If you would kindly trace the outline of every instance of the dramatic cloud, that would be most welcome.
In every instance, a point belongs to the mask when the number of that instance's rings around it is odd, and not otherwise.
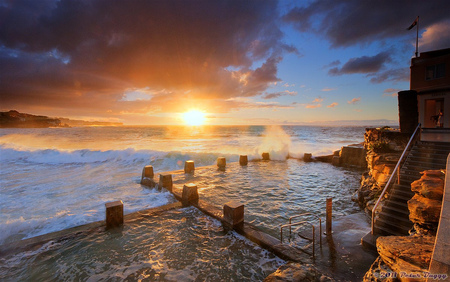
[[[365,74],[378,72],[382,68],[385,63],[390,61],[390,55],[386,52],[382,52],[374,56],[368,57],[370,56],[365,56],[357,58],[352,58],[341,67],[340,69],[336,67],[329,70],[329,75],[339,75],[346,74],[363,73]]]
[[[349,104],[354,104],[358,103],[361,99],[360,97],[358,98],[354,98],[351,100],[346,102]]]
[[[335,102],[327,106],[327,108],[333,108],[339,105],[337,104],[339,103]]]
[[[404,81],[409,81],[410,77],[409,76],[409,68],[395,68],[397,69],[392,69],[376,73],[370,74],[368,74],[368,77],[371,77],[370,82],[375,83],[381,83],[387,81],[399,82]]]
[[[194,6],[190,1],[147,1],[133,0],[127,1],[87,0],[74,1],[64,0],[45,0],[39,1],[12,1],[0,3],[0,97],[4,108],[13,108],[19,104],[32,108],[58,108],[64,111],[85,111],[91,114],[99,113],[178,111],[184,106],[195,105],[222,112],[230,110],[235,104],[221,102],[233,97],[248,97],[260,95],[273,83],[281,80],[277,76],[277,66],[286,52],[297,52],[295,48],[282,43],[282,33],[278,25],[277,2],[196,1]],[[129,94],[137,89],[145,89],[145,93]],[[253,62],[262,62],[256,68]]]
[[[284,16],[284,20],[294,25],[296,29],[302,32],[314,32],[322,34],[330,41],[333,47],[339,47],[365,43],[377,40],[387,40],[395,37],[404,35],[407,27],[411,24],[418,15],[424,20],[420,23],[422,27],[426,27],[436,24],[449,17],[448,12],[450,7],[448,0],[423,1],[399,0],[395,1],[387,0],[380,0],[375,3],[371,1],[351,0],[343,0],[339,1],[329,0],[317,0],[311,3],[312,4],[295,7]],[[317,19],[322,19],[317,24]]]
[[[450,20],[446,20],[432,25],[426,28],[426,31],[422,35],[422,36],[419,40],[420,51],[422,52],[440,49],[449,48],[450,46]]]

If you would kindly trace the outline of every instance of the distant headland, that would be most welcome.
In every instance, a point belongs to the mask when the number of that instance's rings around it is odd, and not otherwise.
[[[119,126],[123,125],[122,123],[110,122],[91,121],[77,120],[73,120],[66,118],[55,118],[44,116],[21,113],[15,110],[11,110],[7,112],[0,112],[0,128],[38,128],[61,127],[96,126]]]

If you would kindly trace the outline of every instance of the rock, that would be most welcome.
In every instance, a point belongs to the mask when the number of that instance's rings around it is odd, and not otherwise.
[[[382,257],[378,257],[371,266],[371,267],[366,273],[363,279],[363,282],[392,282],[396,279],[392,276],[397,276],[395,272],[387,266],[381,258]]]
[[[411,185],[411,191],[415,192],[428,199],[441,200],[443,195],[444,186],[444,182],[443,175],[439,170],[437,174],[432,173],[428,173],[431,171],[425,171],[421,178],[415,181]]]
[[[408,201],[408,208],[410,213],[409,217],[412,222],[421,225],[425,225],[430,226],[434,225],[437,227],[440,218],[440,214],[442,202],[438,200],[429,199],[421,196],[419,194],[415,194],[413,198]]]
[[[263,282],[287,281],[285,282],[296,281],[335,281],[327,276],[321,274],[313,265],[309,264],[303,264],[290,262],[286,264],[279,267],[276,271],[265,278]]]
[[[427,271],[429,266],[434,246],[435,237],[431,236],[386,236],[377,238],[377,249],[380,256],[384,263],[395,272],[399,274],[402,272],[405,273],[422,273]]]
[[[423,174],[425,176],[432,176],[437,177],[444,178],[445,174],[442,170],[426,170],[422,172],[419,174]]]

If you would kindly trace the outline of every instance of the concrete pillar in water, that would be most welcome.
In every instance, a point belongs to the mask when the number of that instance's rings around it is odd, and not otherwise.
[[[197,185],[190,183],[183,185],[182,200],[183,207],[184,206],[188,206],[193,202],[197,202],[199,198],[198,193]]]
[[[220,169],[225,169],[226,165],[226,158],[224,157],[219,157],[217,160],[217,165],[219,168]]]
[[[106,211],[106,227],[107,229],[117,227],[123,225],[123,203],[120,199],[119,201],[117,201],[105,203]]]
[[[332,159],[332,164],[336,166],[340,166],[340,157],[338,156],[333,156]]]
[[[265,160],[270,160],[270,157],[268,152],[263,152],[262,155],[262,159]]]
[[[240,165],[242,166],[246,166],[248,163],[248,159],[247,155],[240,155],[239,160]]]
[[[327,236],[331,236],[332,234],[332,198],[327,198],[326,201],[326,233],[325,233]]]
[[[172,191],[173,184],[172,179],[172,175],[170,174],[161,174],[159,180],[159,185],[158,185],[160,189],[163,188],[168,189],[166,190]]]
[[[234,201],[230,201],[225,204],[223,208],[224,217],[224,221],[230,226],[234,229],[244,222],[244,205],[238,202]]]
[[[185,173],[189,173],[194,172],[195,168],[194,161],[192,160],[187,160],[189,161],[185,161],[185,165],[184,170]]]
[[[310,153],[304,153],[304,155],[303,159],[305,162],[309,162],[312,161],[312,154]]]
[[[154,173],[153,168],[151,165],[148,165],[144,167],[143,170],[142,174],[142,178],[146,177],[147,178],[152,178],[154,177]]]

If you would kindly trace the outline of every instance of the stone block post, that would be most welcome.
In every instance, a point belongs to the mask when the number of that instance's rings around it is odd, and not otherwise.
[[[107,229],[117,227],[123,225],[123,203],[120,199],[119,201],[109,202],[105,204],[106,210],[106,227]]]
[[[217,160],[217,165],[219,169],[225,169],[226,165],[226,158],[224,157],[219,157]]]
[[[170,191],[172,191],[173,184],[172,179],[172,175],[170,174],[161,174],[159,180],[159,189],[164,188]]]
[[[144,167],[143,170],[142,174],[142,178],[152,178],[154,177],[154,173],[153,168],[151,165],[148,165]]]
[[[262,159],[265,160],[270,160],[270,156],[268,152],[263,152],[262,155]]]
[[[184,170],[185,173],[189,173],[194,172],[195,168],[194,161],[192,160],[187,160],[189,161],[185,161],[185,165]]]
[[[239,160],[240,165],[242,166],[246,166],[248,163],[248,159],[247,155],[240,155]]]
[[[198,202],[198,198],[199,200],[197,185],[196,185],[192,183],[188,183],[183,186],[182,198],[182,202],[183,206],[188,206],[192,203],[194,203]]]
[[[239,228],[244,222],[244,205],[239,203],[235,201],[230,201],[225,204],[223,208],[224,218],[225,223],[234,229]]]
[[[310,153],[304,153],[304,157],[303,158],[304,162],[308,162],[312,161],[312,154]]]

